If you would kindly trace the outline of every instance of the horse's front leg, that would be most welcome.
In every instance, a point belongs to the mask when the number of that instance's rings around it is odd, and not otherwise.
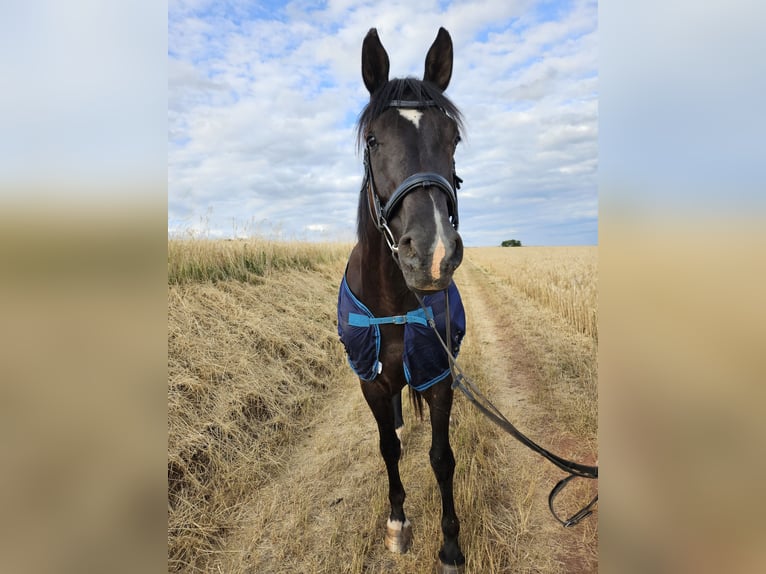
[[[395,422],[392,398],[379,384],[362,382],[363,392],[377,422],[380,442],[380,451],[386,466],[389,484],[389,498],[391,510],[387,523],[385,546],[393,552],[404,553],[408,551],[412,538],[412,531],[411,526],[404,513],[403,506],[406,495],[400,477],[398,465],[401,453],[400,441],[395,431]]]
[[[443,545],[439,553],[439,571],[445,573],[456,573],[464,571],[465,558],[459,546],[458,538],[460,526],[455,510],[453,492],[453,478],[455,466],[455,460],[449,441],[449,424],[453,393],[448,379],[423,392],[429,407],[432,432],[432,445],[430,451],[430,461],[439,486],[442,502],[442,521]]]

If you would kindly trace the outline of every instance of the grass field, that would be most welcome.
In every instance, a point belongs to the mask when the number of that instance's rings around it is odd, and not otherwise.
[[[168,437],[169,571],[182,571],[202,563],[238,521],[239,505],[285,463],[285,447],[294,441],[320,395],[344,367],[342,353],[330,328],[335,320],[332,282],[350,248],[265,242],[188,240],[169,242],[168,267],[168,328],[169,410]]]
[[[378,452],[376,427],[337,339],[335,312],[337,288],[351,246],[237,241],[171,240],[168,251],[168,570],[174,572],[418,572],[431,570],[440,542],[438,489],[428,464],[429,422],[417,420],[406,404],[402,475],[408,495],[406,509],[414,525],[416,541],[408,555],[396,556],[383,549],[382,538],[387,504],[385,470]],[[584,309],[585,318],[595,311],[595,248],[584,248],[571,257],[559,248],[466,249],[466,260],[455,277],[466,301],[468,331],[460,356],[465,369],[510,418],[560,455],[592,463],[596,456],[596,332],[564,309]],[[546,493],[560,476],[535,455],[502,435],[460,396],[455,402],[451,439],[456,457],[455,496],[468,572],[596,572],[597,523],[593,518],[576,529],[561,530],[547,514]],[[534,290],[536,268],[539,282],[559,281],[559,296],[568,289],[571,302],[560,306],[543,285]],[[591,485],[581,485],[563,499],[564,513],[590,495]],[[578,276],[581,289],[562,287]]]
[[[595,247],[537,247],[513,248],[496,247],[471,250],[471,260],[515,289],[564,318],[576,330],[597,340],[597,251]]]
[[[597,247],[535,247],[513,248],[494,247],[468,250],[467,260],[480,268],[493,288],[493,294],[500,308],[513,309],[513,320],[506,325],[524,339],[524,346],[532,358],[529,367],[535,371],[536,389],[542,396],[538,400],[555,410],[557,420],[564,422],[579,436],[595,436],[597,427],[598,385],[597,351],[598,341],[597,316]]]

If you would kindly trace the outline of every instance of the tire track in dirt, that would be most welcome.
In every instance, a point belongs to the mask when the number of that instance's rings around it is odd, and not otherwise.
[[[348,519],[353,510],[369,503],[367,476],[378,474],[370,453],[377,453],[377,438],[374,427],[361,418],[368,411],[356,379],[349,376],[337,381],[337,386],[323,398],[324,406],[315,418],[307,425],[303,439],[297,445],[284,445],[291,452],[282,472],[274,477],[268,484],[254,492],[251,513],[243,522],[238,536],[232,536],[228,547],[221,555],[220,572],[316,572],[329,571],[324,559],[327,553],[343,553],[343,547],[359,526]]]
[[[237,532],[229,537],[227,547],[210,562],[214,571],[231,573],[346,572],[421,572],[425,552],[436,556],[435,539],[432,548],[417,542],[407,556],[394,555],[384,548],[383,537],[388,510],[387,481],[384,463],[379,454],[377,426],[359,388],[359,380],[350,373],[337,381],[334,389],[323,398],[324,405],[316,417],[307,425],[304,437],[298,444],[285,446],[291,451],[283,470],[263,487],[254,491],[250,511]],[[428,460],[426,439],[430,439],[429,423],[413,420],[409,405],[405,405],[404,455],[400,465],[403,478],[414,492],[425,478],[433,480]],[[419,501],[411,506],[416,532],[424,528],[417,509],[420,505],[437,503]],[[421,492],[408,493],[408,501],[422,499]]]
[[[540,394],[536,391],[534,358],[526,348],[514,322],[517,301],[504,287],[501,282],[470,261],[469,254],[461,266],[460,285],[474,328],[479,331],[481,360],[487,384],[485,394],[514,425],[540,445],[564,457],[590,464],[596,464],[575,438],[560,428],[535,398]],[[547,538],[550,542],[550,550],[562,572],[580,573],[597,572],[597,512],[578,527],[563,529],[549,513],[547,506],[547,491],[565,475],[542,457],[532,452],[502,431],[498,440],[511,444],[509,450],[494,461],[499,468],[509,463],[502,458],[510,454],[520,466],[526,467],[522,480],[534,479],[539,490],[525,511],[534,516],[529,526],[533,538]],[[570,504],[583,504],[589,500],[597,486],[583,479],[577,488],[569,487],[575,496],[574,502],[567,500]],[[514,469],[508,468],[509,479],[514,475]]]

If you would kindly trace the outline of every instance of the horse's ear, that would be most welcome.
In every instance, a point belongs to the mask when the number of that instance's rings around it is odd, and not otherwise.
[[[376,28],[371,28],[364,39],[362,49],[362,74],[365,85],[371,95],[379,88],[388,81],[389,67],[389,59],[385,49],[379,39]]]
[[[450,81],[452,72],[453,60],[453,46],[451,38],[448,32],[441,26],[435,39],[426,56],[425,69],[423,80],[431,83],[435,85],[442,91],[446,89]]]

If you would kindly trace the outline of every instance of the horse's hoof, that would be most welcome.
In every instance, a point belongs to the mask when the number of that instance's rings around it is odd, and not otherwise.
[[[397,521],[392,521],[390,518],[387,523],[385,539],[385,547],[392,552],[400,554],[406,553],[410,547],[412,539],[412,528],[410,522],[406,519],[404,523]]]
[[[436,566],[435,570],[437,574],[465,574],[465,563],[458,565],[446,564],[437,559]]]

